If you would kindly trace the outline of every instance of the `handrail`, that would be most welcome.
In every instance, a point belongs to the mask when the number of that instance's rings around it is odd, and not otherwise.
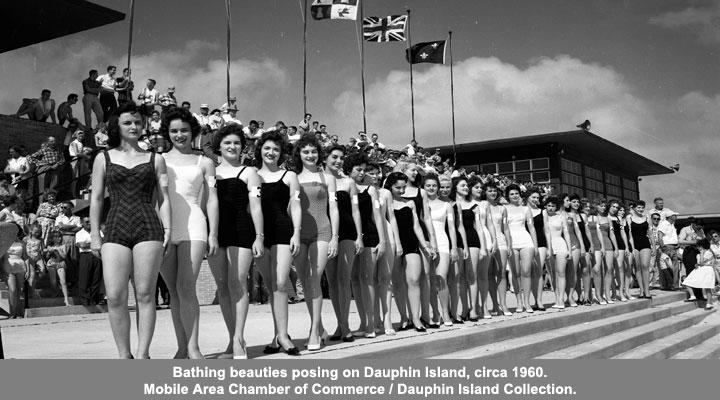
[[[47,173],[51,171],[45,171],[41,172],[34,172],[27,176],[17,181],[13,182],[13,184],[19,184],[23,182],[29,181],[36,178],[41,175],[42,175]],[[81,159],[81,157],[80,156],[76,156],[69,159],[70,160],[65,160],[66,163],[72,163],[73,161],[77,161]],[[91,157],[96,154],[103,149],[97,148],[92,151],[88,156]]]

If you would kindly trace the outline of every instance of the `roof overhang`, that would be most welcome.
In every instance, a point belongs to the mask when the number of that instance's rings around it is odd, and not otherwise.
[[[588,152],[594,155],[601,154],[606,161],[637,172],[638,176],[645,176],[667,174],[675,172],[670,168],[662,165],[643,156],[588,131],[578,130],[572,131],[551,133],[507,138],[478,142],[460,144],[456,145],[456,150],[459,154],[471,152],[499,150],[514,147],[556,143],[561,147],[574,150],[579,153]],[[442,153],[452,152],[452,146],[440,146]]]
[[[3,2],[3,14],[6,22],[0,25],[0,35],[3,39],[0,43],[0,53],[9,51],[34,44],[123,20],[126,14],[83,0],[14,0]]]

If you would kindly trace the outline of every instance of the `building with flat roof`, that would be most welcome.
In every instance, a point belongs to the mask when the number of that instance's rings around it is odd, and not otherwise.
[[[574,193],[591,199],[601,197],[616,199],[626,202],[639,199],[638,177],[674,173],[671,169],[588,131],[576,130],[461,144],[455,146],[458,167],[463,167],[468,171],[477,171],[483,174],[496,174],[500,176],[508,176],[520,182],[546,183],[554,185],[559,192]],[[452,158],[454,146],[444,146],[440,148],[442,158]]]

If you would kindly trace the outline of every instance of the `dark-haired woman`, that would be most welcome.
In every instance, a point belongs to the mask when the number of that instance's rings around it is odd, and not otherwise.
[[[632,246],[635,259],[636,270],[638,281],[640,288],[640,298],[650,298],[649,275],[652,251],[648,233],[649,231],[649,224],[645,212],[646,203],[640,199],[635,204],[627,218],[628,223],[630,226],[630,233],[629,240]]]
[[[592,235],[589,226],[589,220],[590,204],[588,200],[584,198],[580,200],[580,205],[578,225],[582,238],[583,243],[585,247],[585,252],[584,256],[581,260],[582,272],[582,279],[577,282],[576,287],[581,304],[588,306],[592,305],[591,298],[591,288],[592,284],[591,280],[593,267],[594,243],[591,239]]]
[[[550,197],[545,202],[545,210],[547,214],[547,228],[550,238],[548,250],[550,257],[554,259],[555,267],[555,303],[552,307],[558,309],[564,309],[566,292],[565,289],[566,280],[565,279],[567,262],[571,259],[569,250],[571,247],[570,236],[568,229],[567,217],[562,211],[558,211],[558,206],[562,206],[561,200],[556,197]]]
[[[171,303],[171,312],[178,348],[174,358],[203,359],[198,342],[199,318],[199,305],[196,293],[196,284],[203,258],[206,252],[211,258],[217,250],[218,205],[215,184],[215,164],[209,159],[194,153],[191,147],[192,140],[200,133],[200,127],[193,115],[185,109],[177,108],[169,111],[160,128],[160,133],[173,144],[171,150],[164,155],[168,174],[168,200],[173,210],[171,224],[171,242],[166,253],[160,271],[169,291]],[[201,205],[202,193],[208,193],[206,206],[209,219],[204,214]]]
[[[377,190],[374,186],[364,183],[365,172],[367,165],[367,157],[362,153],[357,152],[346,157],[343,164],[343,172],[356,183],[358,194],[358,206],[362,228],[364,246],[355,261],[353,269],[353,280],[359,280],[358,295],[355,300],[356,304],[360,301],[364,306],[357,308],[365,313],[360,319],[365,321],[365,336],[371,338],[375,336],[375,328],[380,326],[384,330],[392,329],[392,325],[389,319],[389,307],[391,299],[389,283],[391,276],[391,272],[387,270],[381,272],[377,261],[384,255],[387,247],[385,222],[381,214],[381,209]],[[379,297],[383,314],[389,320],[384,323],[379,311],[374,311]],[[378,284],[375,285],[376,275]]]
[[[573,298],[572,293],[575,286],[576,278],[582,252],[582,244],[580,240],[581,235],[577,223],[578,215],[572,212],[571,203],[569,194],[561,194],[558,198],[561,203],[558,212],[566,217],[566,221],[568,225],[568,231],[571,247],[568,249],[570,256],[568,261],[570,265],[566,266],[565,277],[565,289],[567,297],[567,304],[573,307],[578,306]]]
[[[590,234],[590,238],[593,250],[592,254],[593,260],[591,275],[592,287],[590,301],[594,301],[602,306],[607,304],[602,291],[603,285],[603,262],[605,255],[604,243],[601,239],[602,236],[599,227],[599,208],[596,199],[588,209],[588,229]]]
[[[618,254],[617,249],[617,245],[611,218],[608,213],[608,203],[603,199],[596,200],[597,215],[597,224],[598,236],[601,242],[601,251],[603,255],[605,263],[602,273],[603,279],[603,293],[602,297],[607,304],[614,304],[611,294],[611,290],[614,279],[613,273],[614,269],[614,261]]]
[[[130,318],[127,306],[128,294],[128,276],[134,281],[137,310],[138,342],[136,354],[137,358],[149,358],[149,348],[154,331],[156,314],[154,298],[158,274],[162,261],[163,251],[170,242],[171,222],[171,210],[165,161],[161,155],[144,151],[138,146],[138,140],[142,132],[142,118],[134,102],[127,102],[111,115],[108,124],[108,149],[94,160],[90,211],[91,227],[91,248],[95,256],[102,257],[105,288],[108,301],[108,311],[111,327],[120,358],[133,358],[130,348]],[[104,243],[99,234],[106,187],[109,193],[111,204],[105,223]],[[155,195],[159,204],[159,217],[151,201]]]
[[[335,179],[337,190],[336,194],[339,217],[339,231],[338,256],[328,260],[326,270],[330,295],[338,325],[335,333],[331,338],[348,342],[354,341],[353,333],[348,322],[352,293],[355,293],[355,302],[361,322],[358,333],[367,337],[374,337],[374,315],[371,319],[373,324],[367,325],[367,311],[373,312],[373,302],[369,303],[369,309],[364,308],[367,304],[362,297],[362,292],[360,282],[360,274],[355,271],[356,257],[363,249],[363,234],[358,204],[358,191],[355,182],[343,173],[343,164],[345,157],[345,147],[338,145],[334,145],[326,150],[327,156],[325,160],[327,171]]]
[[[288,334],[288,295],[286,291],[292,260],[300,252],[300,231],[302,214],[300,203],[300,186],[295,172],[281,169],[286,160],[286,142],[279,132],[272,131],[264,133],[256,144],[255,153],[255,163],[259,167],[258,174],[262,180],[261,198],[264,234],[264,251],[262,257],[257,259],[257,264],[269,288],[271,308],[274,317],[275,335],[271,345],[265,346],[264,353],[276,353],[281,350],[290,355],[299,355],[299,349],[295,347]]]
[[[489,319],[493,316],[489,311],[488,306],[488,295],[493,303],[495,311],[499,314],[504,314],[504,311],[498,309],[498,301],[495,274],[491,270],[491,266],[493,262],[495,253],[497,253],[496,246],[497,241],[494,221],[490,209],[490,203],[485,199],[484,192],[484,186],[481,180],[475,177],[469,179],[471,199],[478,204],[477,210],[479,223],[477,228],[481,246],[478,262],[478,289],[479,291],[478,300],[475,305],[478,315],[482,314],[482,318]]]
[[[623,292],[625,285],[626,276],[625,259],[625,251],[627,248],[627,239],[621,222],[622,220],[620,214],[619,216],[620,205],[618,201],[613,200],[609,204],[608,217],[611,221],[614,241],[613,246],[614,244],[616,250],[615,254],[616,262],[610,266],[608,268],[614,271],[615,278],[617,278],[616,297],[623,302],[628,300]],[[613,267],[617,265],[617,269]]]
[[[303,135],[295,145],[293,157],[300,185],[300,195],[302,215],[302,224],[299,255],[294,260],[305,290],[306,304],[312,320],[308,341],[308,350],[319,350],[327,334],[322,326],[321,312],[322,304],[321,277],[329,259],[337,256],[339,233],[339,214],[337,206],[335,177],[321,170],[322,150],[320,145],[312,135]]]
[[[712,249],[709,239],[703,237],[697,241],[696,245],[698,249],[697,261],[696,268],[692,270],[688,276],[683,281],[683,285],[688,288],[697,289],[702,289],[704,295],[707,300],[705,309],[709,310],[713,308],[714,298],[712,291],[715,287],[716,281],[714,266],[716,255]]]
[[[490,213],[495,231],[495,242],[496,250],[494,260],[494,268],[491,275],[496,283],[498,300],[496,306],[498,312],[506,316],[512,315],[506,303],[507,284],[506,269],[508,265],[508,259],[511,241],[510,232],[507,219],[507,211],[499,202],[500,196],[497,185],[491,181],[483,185],[483,192],[489,204]],[[519,289],[516,295],[519,305],[521,302]],[[514,278],[517,274],[512,274]]]
[[[585,304],[582,293],[582,282],[588,275],[589,270],[584,262],[586,253],[588,246],[583,234],[584,223],[581,214],[581,203],[579,195],[575,194],[568,195],[569,207],[565,210],[568,218],[568,230],[571,237],[571,244],[573,248],[571,252],[571,256],[572,266],[568,270],[566,285],[566,291],[569,302],[571,306],[578,306],[573,297],[573,290],[577,293],[578,300],[581,304]]]
[[[545,310],[542,296],[545,282],[544,275],[544,271],[547,264],[548,252],[548,237],[549,233],[546,228],[546,223],[547,215],[541,207],[541,196],[539,190],[535,189],[531,189],[527,198],[527,204],[533,216],[533,224],[536,232],[537,246],[538,250],[532,274],[532,288],[534,295],[536,308],[541,311]],[[554,280],[554,272],[548,271],[548,272]]]
[[[457,318],[457,308],[460,301],[461,283],[457,277],[460,275],[460,266],[470,257],[469,252],[469,248],[466,246],[467,238],[463,223],[462,214],[453,199],[453,180],[449,175],[445,174],[440,177],[439,198],[444,201],[449,202],[452,209],[455,235],[455,242],[457,247],[455,255],[451,254],[449,267],[446,278],[446,285],[448,285],[449,307],[450,324],[458,323],[462,324],[463,320]],[[446,232],[450,235],[450,223],[447,224]]]
[[[435,258],[434,251],[426,241],[417,216],[415,201],[404,197],[405,189],[408,179],[407,175],[399,172],[395,172],[389,175],[385,183],[385,188],[391,191],[393,198],[393,209],[396,219],[401,243],[403,250],[403,255],[408,293],[408,298],[414,326],[417,332],[425,332],[426,328],[421,321],[421,301],[420,284],[422,269],[420,254],[421,248],[429,254],[431,258]]]
[[[516,311],[519,312],[525,311],[529,313],[533,312],[530,302],[532,264],[538,253],[537,236],[534,225],[532,214],[529,208],[523,205],[519,186],[514,183],[506,187],[506,195],[509,202],[505,207],[511,239],[511,246],[514,256],[514,265],[518,267],[515,272],[519,272],[520,280],[520,284],[519,289],[522,294],[521,302],[518,303]]]
[[[468,180],[464,177],[459,177],[454,179],[450,197],[455,199],[455,207],[465,232],[464,245],[467,249],[468,259],[458,260],[458,272],[455,276],[456,281],[459,281],[459,292],[462,309],[461,317],[456,320],[464,319],[477,322],[479,316],[474,304],[479,302],[484,311],[487,293],[487,289],[482,299],[478,301],[478,269],[479,257],[484,237],[480,225],[480,216],[476,210],[480,207],[473,198]],[[487,270],[485,270],[485,279],[487,283]],[[452,309],[452,314],[456,315],[456,309]]]

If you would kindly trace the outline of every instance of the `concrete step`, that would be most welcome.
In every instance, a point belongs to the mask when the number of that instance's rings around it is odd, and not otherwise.
[[[63,297],[43,297],[39,298],[33,298],[29,299],[29,308],[57,307],[63,307],[65,306]],[[69,297],[70,305],[74,305],[79,304],[79,298]]]
[[[720,334],[715,334],[715,335],[696,345],[675,354],[670,358],[674,359],[720,359]],[[720,312],[716,311],[702,322],[710,324],[720,321]]]
[[[653,297],[651,301],[653,306],[660,306],[671,303],[683,300],[687,298],[686,292],[678,290],[670,292],[664,291],[658,291],[652,290],[651,293]]]
[[[694,308],[681,313],[674,312],[670,315],[652,322],[628,328],[627,327],[615,329],[608,334],[581,342],[555,351],[542,354],[538,359],[606,359],[632,349],[649,342],[663,338],[675,332],[691,327],[707,317],[707,313],[702,309]],[[688,305],[682,304],[677,306],[677,310],[687,309]]]
[[[101,305],[85,306],[81,305],[72,305],[67,307],[63,306],[44,307],[34,308],[29,308],[25,310],[25,318],[40,317],[87,314],[100,313],[107,312],[107,305]]]
[[[612,358],[625,359],[668,359],[675,355],[700,344],[720,333],[720,316],[711,314],[697,324],[669,335],[661,339],[655,340],[618,355]],[[720,343],[717,343],[717,350],[720,351]]]
[[[582,321],[572,318],[567,324],[540,332],[536,331],[527,332],[522,335],[511,335],[495,342],[458,351],[454,351],[433,357],[440,359],[527,359],[606,336],[621,330],[629,329],[663,319],[673,315],[673,307],[645,307],[627,312],[613,313],[603,317]],[[679,312],[688,311],[695,306],[691,303],[680,303],[674,308],[682,308]],[[633,305],[638,300],[620,305]],[[639,302],[649,305],[649,300],[643,300]],[[611,309],[617,306],[616,304],[607,308]]]

